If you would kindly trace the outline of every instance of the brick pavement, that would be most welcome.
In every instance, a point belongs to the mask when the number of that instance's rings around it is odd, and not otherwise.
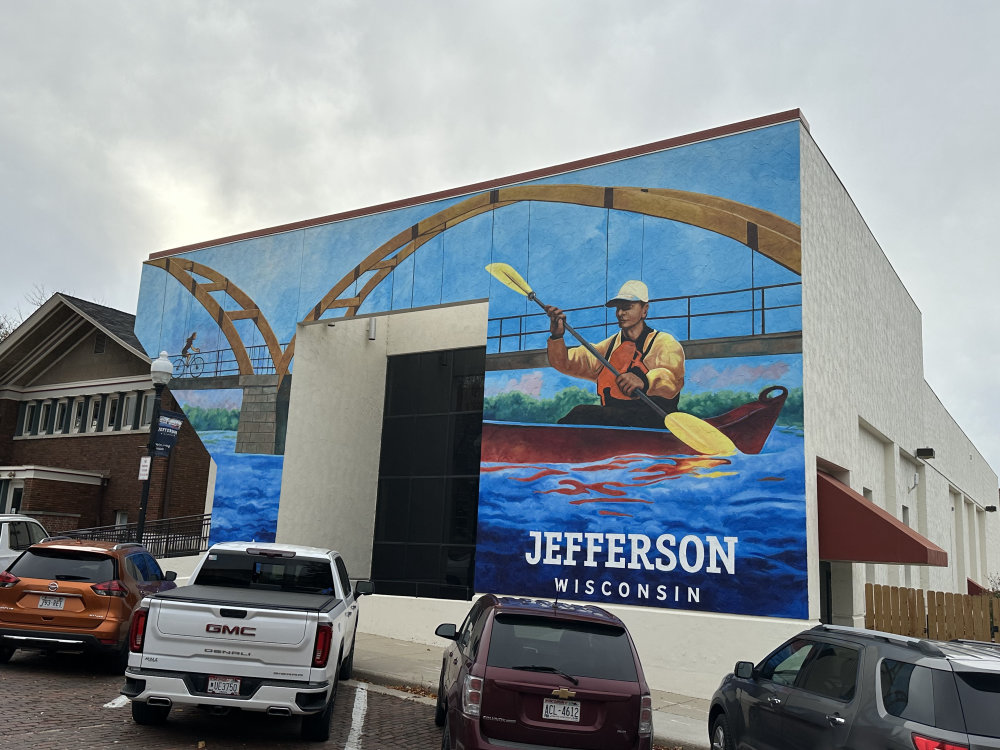
[[[92,659],[70,656],[49,657],[19,650],[8,665],[0,665],[0,691],[4,706],[0,745],[5,750],[107,750],[111,748],[151,750],[186,749],[217,750],[331,748],[350,748],[358,750],[432,750],[440,746],[441,731],[433,723],[432,702],[426,699],[412,699],[392,691],[381,692],[376,686],[364,687],[366,711],[362,730],[352,735],[352,722],[358,685],[348,681],[339,687],[330,740],[326,743],[304,743],[299,738],[299,719],[237,713],[219,717],[192,708],[174,708],[165,726],[143,727],[132,722],[129,705],[118,700],[123,677],[103,672]],[[119,705],[108,709],[105,704],[118,701]]]

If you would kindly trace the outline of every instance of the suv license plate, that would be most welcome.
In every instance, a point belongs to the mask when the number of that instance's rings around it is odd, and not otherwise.
[[[42,595],[39,599],[39,608],[47,609],[64,610],[65,598],[60,596],[54,596]]]
[[[209,677],[207,691],[209,693],[225,695],[239,695],[240,682],[240,678],[225,677],[210,675]]]
[[[551,719],[563,721],[580,722],[580,701],[572,701],[549,699],[543,699],[543,700],[543,706],[542,717],[545,719]]]

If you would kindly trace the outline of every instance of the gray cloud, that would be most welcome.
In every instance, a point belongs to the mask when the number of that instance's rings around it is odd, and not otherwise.
[[[141,263],[150,252],[510,174],[795,107],[803,109],[817,140],[924,315],[926,378],[994,467],[1000,467],[1000,440],[993,426],[1000,314],[993,286],[1000,273],[991,221],[1000,197],[995,173],[1000,160],[995,76],[1000,58],[993,36],[1000,20],[1000,4],[981,0],[952,5],[933,2],[696,2],[564,0],[473,3],[456,0],[360,2],[80,2],[10,3],[0,27],[0,219],[3,229],[0,313],[29,312],[24,296],[37,284],[133,311]]]

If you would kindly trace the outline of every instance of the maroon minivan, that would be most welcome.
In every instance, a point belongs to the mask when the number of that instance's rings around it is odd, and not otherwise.
[[[452,623],[439,625],[435,634],[453,641],[444,653],[434,722],[444,727],[442,748],[489,748],[526,745],[608,750],[650,750],[652,739],[652,715],[650,695],[633,642],[622,620],[599,607],[529,599],[499,597],[490,594],[477,599],[459,630]]]

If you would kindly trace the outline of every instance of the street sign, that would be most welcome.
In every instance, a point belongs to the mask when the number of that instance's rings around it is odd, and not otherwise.
[[[144,456],[140,458],[140,463],[138,479],[143,481],[149,479],[151,460],[151,456]]]

